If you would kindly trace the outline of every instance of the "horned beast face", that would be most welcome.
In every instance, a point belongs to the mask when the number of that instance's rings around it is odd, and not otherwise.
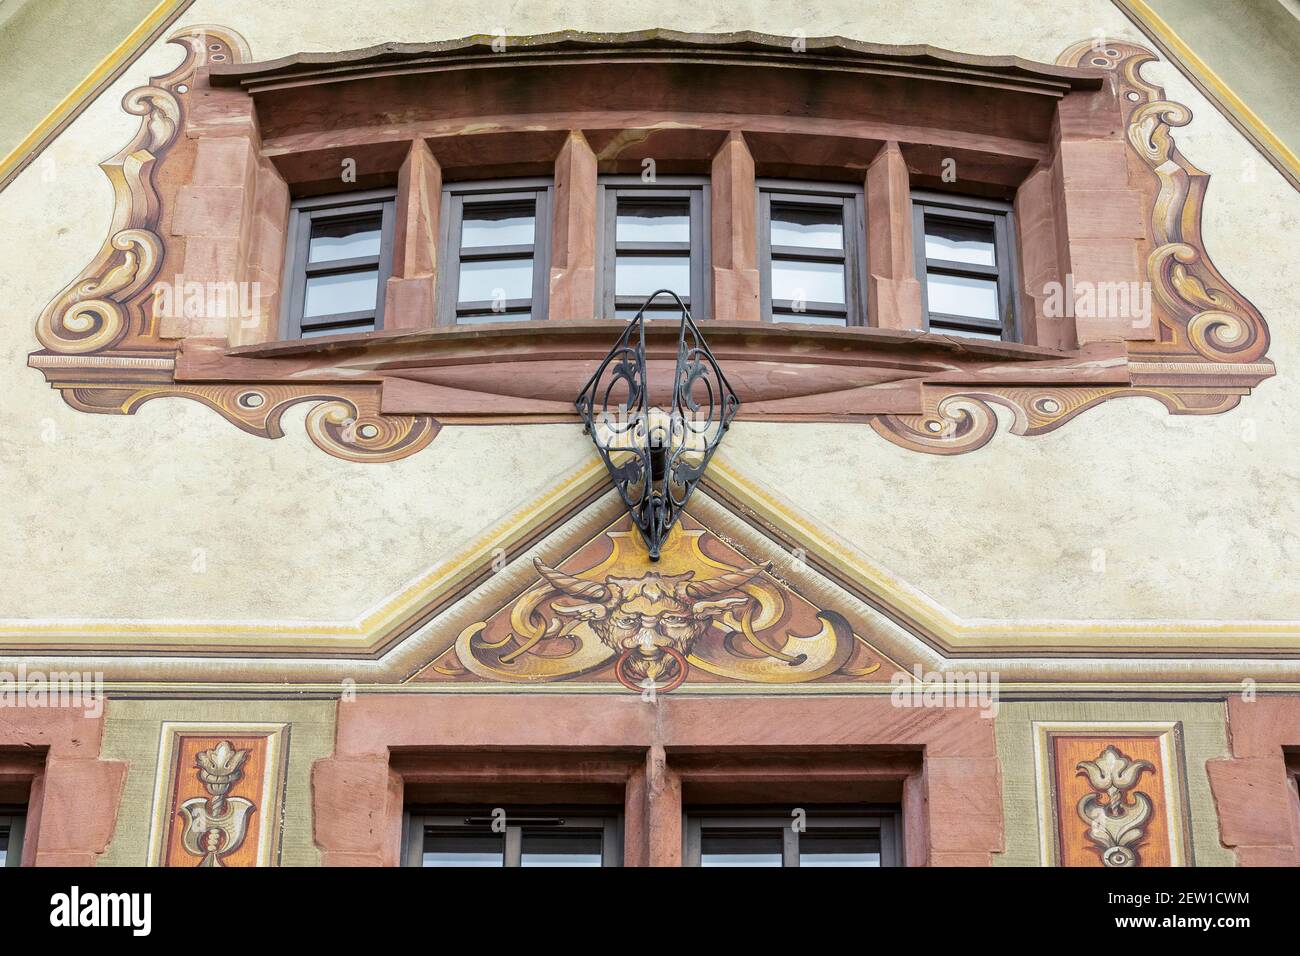
[[[646,662],[658,660],[668,648],[685,656],[713,617],[742,606],[751,599],[739,589],[764,569],[758,566],[727,573],[705,581],[694,581],[694,572],[667,576],[652,571],[639,578],[610,577],[603,583],[572,577],[535,561],[538,571],[553,588],[566,596],[583,600],[582,604],[553,607],[556,613],[588,622],[599,638],[615,652],[639,651]]]

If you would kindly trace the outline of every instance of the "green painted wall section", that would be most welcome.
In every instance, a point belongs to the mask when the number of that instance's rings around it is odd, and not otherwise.
[[[1293,0],[1147,0],[1149,6],[1260,118],[1295,153],[1300,155],[1300,100],[1296,99],[1300,82],[1300,4]]]
[[[1001,761],[1005,828],[1005,853],[993,856],[995,866],[1040,866],[1039,808],[1037,802],[1033,721],[1063,722],[1080,721],[1095,722],[1180,721],[1182,725],[1188,804],[1193,845],[1192,852],[1195,866],[1234,866],[1236,856],[1220,843],[1217,816],[1206,770],[1206,761],[1227,755],[1226,708],[1222,702],[1047,701],[1002,703],[996,722],[998,754]]]
[[[282,824],[280,864],[284,866],[317,866],[320,858],[312,836],[310,767],[317,760],[330,755],[334,749],[336,701],[180,700],[109,700],[102,755],[104,759],[127,760],[129,767],[114,838],[97,863],[102,866],[145,866],[153,808],[160,739],[163,722],[289,723],[288,763]]]
[[[0,4],[0,104],[0,157],[10,153],[52,110],[70,92],[152,12],[159,0],[3,0]]]

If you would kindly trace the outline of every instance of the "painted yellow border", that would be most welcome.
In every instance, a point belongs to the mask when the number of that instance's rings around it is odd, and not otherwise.
[[[162,866],[162,846],[171,823],[168,808],[174,773],[187,769],[173,766],[176,737],[182,734],[212,736],[267,733],[267,753],[262,790],[261,820],[257,835],[258,843],[257,866],[272,866],[278,864],[279,848],[279,831],[287,772],[287,738],[290,726],[286,723],[238,723],[215,721],[211,722],[163,722],[161,726],[147,858],[149,867]]]
[[[940,649],[952,656],[971,651],[1021,653],[1045,646],[1058,652],[1064,645],[1097,653],[1113,653],[1118,647],[1127,649],[1237,652],[1267,650],[1294,650],[1300,647],[1300,621],[1097,620],[967,619],[958,616],[918,588],[865,559],[861,553],[798,515],[793,507],[747,479],[726,462],[721,450],[711,465],[706,480],[806,548],[809,554],[830,560],[845,578],[886,605],[886,610],[931,636]]]
[[[133,60],[143,49],[146,43],[171,20],[185,12],[196,0],[164,0],[70,92],[53,108],[34,130],[0,161],[0,190],[4,189],[24,164],[47,145],[91,98]]]
[[[706,480],[710,486],[833,568],[842,579],[949,659],[973,653],[983,656],[1056,657],[1067,651],[1083,656],[1137,657],[1145,653],[1182,653],[1190,657],[1269,654],[1272,661],[1300,651],[1300,621],[1238,620],[1055,620],[962,618],[919,588],[869,560],[861,551],[799,514],[794,506],[745,478],[720,452],[712,463]],[[102,651],[183,652],[186,648],[216,645],[233,653],[240,650],[369,654],[416,611],[453,591],[500,552],[549,523],[581,497],[609,482],[603,466],[594,456],[587,464],[522,506],[459,551],[350,620],[317,622],[120,620],[0,620],[0,658],[6,657],[6,644],[77,642],[77,651],[57,651],[59,659],[89,658]]]
[[[1195,865],[1189,857],[1184,784],[1185,771],[1180,739],[1181,723],[1176,721],[1148,721],[1126,722],[1091,721],[1066,722],[1054,721],[1032,721],[1041,864],[1046,867],[1056,867],[1059,859],[1056,838],[1056,814],[1063,811],[1056,803],[1049,756],[1052,737],[1064,736],[1155,736],[1159,739],[1172,867]]]
[[[1114,0],[1115,5],[1145,34],[1158,46],[1165,55],[1265,156],[1294,187],[1300,190],[1300,160],[1257,114],[1238,96],[1144,0]]]

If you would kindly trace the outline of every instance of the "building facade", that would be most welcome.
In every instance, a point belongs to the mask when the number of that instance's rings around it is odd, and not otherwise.
[[[999,19],[960,2],[823,3],[813,12],[761,4],[435,4],[192,0],[158,5],[0,166],[7,422],[0,448],[5,595],[0,610],[0,845],[7,866],[599,865],[1226,866],[1300,863],[1299,446],[1285,425],[1300,343],[1289,251],[1300,238],[1300,169],[1272,112],[1296,78],[1270,65],[1300,31],[1284,3],[1247,103],[1225,79],[1243,58],[1200,54],[1151,5],[1125,2],[1026,3]],[[674,443],[666,466],[631,451],[662,423]],[[680,504],[658,527],[642,496],[659,481]],[[19,11],[17,42],[43,38],[40,20]],[[1255,22],[1224,26],[1229,54]],[[587,426],[574,402],[595,375]]]

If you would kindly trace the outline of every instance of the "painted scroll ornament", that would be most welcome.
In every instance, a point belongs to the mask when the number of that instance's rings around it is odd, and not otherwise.
[[[227,797],[229,792],[243,776],[243,765],[251,751],[235,749],[229,741],[222,741],[217,747],[198,753],[196,760],[199,780],[209,792],[207,797],[194,797],[182,803],[178,811],[184,818],[185,827],[182,836],[182,844],[188,853],[201,858],[198,867],[222,867],[222,858],[234,853],[241,847],[247,834],[249,818],[256,806],[243,797]]]
[[[1108,867],[1126,868],[1140,865],[1136,846],[1145,836],[1145,826],[1153,811],[1152,801],[1145,793],[1134,791],[1143,771],[1154,771],[1154,765],[1144,760],[1135,761],[1108,745],[1094,761],[1081,761],[1077,767],[1079,774],[1085,775],[1094,792],[1083,795],[1078,805],[1078,815],[1089,827],[1087,836],[1099,848],[1103,864]]]

